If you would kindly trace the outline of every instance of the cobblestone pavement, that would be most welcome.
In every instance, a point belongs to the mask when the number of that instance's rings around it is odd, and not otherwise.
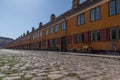
[[[0,52],[0,80],[120,80],[120,58],[108,58],[94,57],[84,56],[68,55],[64,55],[67,53],[61,52],[40,51],[33,51],[13,50],[9,50],[1,49]]]

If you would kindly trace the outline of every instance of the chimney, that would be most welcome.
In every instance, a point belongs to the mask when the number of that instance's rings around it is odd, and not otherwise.
[[[32,32],[35,30],[33,26],[32,28]]]
[[[29,34],[29,31],[27,31],[27,34]]]
[[[80,0],[73,0],[72,3],[72,9],[77,8],[79,6],[80,2]]]
[[[55,18],[55,14],[51,14],[51,16],[50,21],[54,21],[56,17]]]
[[[25,33],[23,33],[23,38],[25,35]]]
[[[41,28],[43,25],[41,21],[39,24],[39,28]]]

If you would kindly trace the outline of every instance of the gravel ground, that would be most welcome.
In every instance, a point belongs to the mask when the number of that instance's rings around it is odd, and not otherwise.
[[[13,50],[1,49],[0,52],[0,80],[120,80],[120,58],[111,58],[93,57],[86,56],[68,55],[67,53],[63,52],[59,52],[41,51],[32,51],[26,50],[28,51],[18,50]]]

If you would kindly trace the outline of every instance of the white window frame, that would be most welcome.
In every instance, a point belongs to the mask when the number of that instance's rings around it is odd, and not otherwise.
[[[77,25],[81,25],[85,24],[85,13],[81,13],[83,14],[78,15],[77,20]]]
[[[67,25],[66,21],[63,21],[62,24],[62,30],[66,30]]]
[[[97,33],[99,32],[101,35],[100,31],[95,31],[91,32],[90,36],[91,35],[90,39],[91,37],[91,42],[101,41],[99,40],[98,40],[97,36],[98,38]],[[93,33],[95,35],[95,40],[93,40]],[[101,40],[101,36],[100,34],[100,38]]]
[[[84,34],[77,34],[77,43],[83,43],[84,41]],[[82,36],[83,36],[83,37],[82,38]]]
[[[58,32],[59,30],[59,26],[57,24],[55,27],[55,32]]]
[[[50,32],[52,35],[53,31],[53,27],[50,27]]]
[[[90,21],[93,22],[99,20],[100,20],[101,16],[101,7],[99,6],[97,7],[96,7],[90,10]],[[98,12],[99,10],[99,14]],[[98,11],[97,12],[97,10],[98,10]]]
[[[49,34],[49,30],[47,28],[46,31],[46,36]]]
[[[39,37],[42,37],[42,31],[39,32]]]
[[[116,28],[111,28],[110,31],[110,40],[116,40],[120,39],[119,35],[120,35],[119,33],[120,27]],[[115,35],[116,33],[116,39],[112,39],[112,30],[115,29],[116,31]]]

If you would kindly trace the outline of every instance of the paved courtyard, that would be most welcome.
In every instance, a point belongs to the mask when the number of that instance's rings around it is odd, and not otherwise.
[[[28,51],[18,50],[9,50],[1,49],[0,52],[0,80],[120,80],[120,58],[108,58],[96,57],[71,55],[63,52],[37,51],[32,51],[26,50]],[[78,54],[77,52],[76,54]]]

